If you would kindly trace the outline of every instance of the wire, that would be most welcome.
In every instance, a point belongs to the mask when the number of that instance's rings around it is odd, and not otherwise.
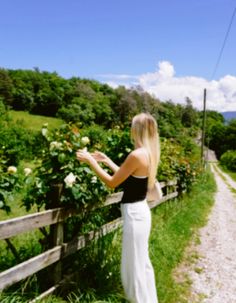
[[[215,67],[211,77],[212,80],[213,78],[214,77],[220,62],[223,52],[225,46],[230,32],[231,28],[236,12],[236,7],[235,7],[229,24],[226,34],[224,39],[223,44],[220,51]]]

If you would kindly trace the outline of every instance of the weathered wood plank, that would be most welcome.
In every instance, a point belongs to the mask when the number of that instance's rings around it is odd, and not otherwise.
[[[118,228],[122,224],[121,217],[115,220],[104,225],[97,231],[92,231],[85,236],[81,236],[76,240],[53,248],[39,255],[28,260],[5,271],[0,274],[0,290],[1,290],[22,280],[48,266],[66,257],[84,247],[90,243],[91,241],[103,236]]]
[[[0,222],[0,240],[9,238],[25,232],[30,231],[33,229],[42,227],[54,224],[63,221],[69,217],[76,215],[77,211],[75,209],[55,208],[57,209],[43,211],[38,213],[28,215],[7,220]],[[103,205],[98,207],[110,205],[115,203],[119,203],[122,197],[123,192],[119,192],[108,196],[106,200]],[[170,186],[176,185],[176,181],[170,181],[166,182],[160,182],[161,187]]]
[[[177,181],[175,180],[169,180],[171,181],[164,182],[160,182],[161,187],[170,186],[172,186],[177,185]]]
[[[32,214],[11,219],[0,222],[0,239],[6,239],[31,230],[34,229],[54,224],[61,222],[70,217],[77,214],[77,211],[74,209],[56,208],[56,209],[44,211],[37,213]],[[111,204],[120,202],[123,193],[119,192],[108,196],[104,204],[106,206]]]
[[[64,221],[67,218],[72,216],[76,214],[76,210],[70,209],[61,208],[57,208],[52,210],[48,210],[41,212],[28,215],[7,220],[0,222],[0,240],[3,239],[9,238],[18,234],[30,231],[35,228],[38,228],[49,225]]]
[[[57,246],[45,252],[24,262],[17,265],[5,271],[0,273],[0,290],[2,290],[7,287],[22,280],[29,276],[50,265],[54,263],[60,259],[61,257],[62,252],[62,248],[61,246]]]
[[[157,201],[155,201],[149,202],[149,207],[152,208],[153,208],[162,203],[166,201],[174,198],[178,196],[178,192],[175,192],[171,193],[167,195],[166,195],[161,199]]]
[[[63,244],[64,240],[64,229],[63,222],[60,222],[52,226],[53,228],[52,233],[53,231],[53,246],[58,246]],[[62,278],[62,261],[59,260],[54,266],[52,276],[53,280],[53,284],[55,284],[59,282]]]
[[[105,201],[103,205],[101,206],[107,206],[112,204],[119,203],[121,201],[123,194],[123,192],[117,192],[119,193],[115,193],[108,196]]]
[[[52,294],[60,287],[64,284],[73,283],[74,283],[73,280],[75,279],[76,273],[71,273],[73,274],[67,275],[58,283],[51,287],[47,290],[42,293],[38,296],[27,303],[35,303],[42,300],[43,299]]]
[[[30,303],[35,303],[43,299],[52,294],[59,288],[61,284],[59,284],[61,283],[57,284],[54,286],[50,288],[46,291],[44,292],[40,295],[34,299],[29,302]]]
[[[90,232],[85,236],[81,236],[77,239],[68,243],[63,244],[63,257],[66,257],[74,253],[80,249],[86,246],[93,240],[95,240],[113,231],[122,226],[122,220],[121,218],[117,218],[117,219],[102,226],[99,230]]]
[[[110,205],[112,204],[119,203],[121,201],[123,194],[123,192],[119,192],[117,193],[116,193],[109,195],[103,205],[104,206]],[[178,183],[174,180],[172,181],[164,182],[160,182],[161,189],[162,188],[166,186],[173,186],[177,184]]]

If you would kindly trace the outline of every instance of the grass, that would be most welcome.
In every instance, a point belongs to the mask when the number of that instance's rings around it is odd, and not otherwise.
[[[189,290],[190,282],[182,284],[175,281],[173,275],[174,270],[183,260],[185,249],[196,234],[196,231],[207,223],[207,218],[214,201],[213,195],[216,189],[216,186],[212,175],[208,172],[200,177],[199,181],[193,188],[190,194],[185,196],[181,200],[169,201],[158,207],[153,212],[153,226],[150,246],[152,259],[156,274],[159,302],[164,303],[189,302],[184,299],[187,295]]]
[[[200,176],[199,180],[193,187],[191,193],[185,195],[184,197],[166,202],[152,210],[152,231],[150,239],[150,255],[156,276],[159,303],[187,303],[189,290],[191,284],[190,280],[186,278],[184,282],[177,282],[174,277],[174,271],[184,259],[186,249],[190,243],[196,236],[196,231],[207,223],[207,218],[214,201],[213,197],[216,187],[212,174],[208,172]],[[126,302],[123,296],[122,291],[119,274],[121,232],[117,232],[107,238],[105,242],[99,244],[100,250],[94,246],[94,252],[89,251],[81,255],[77,261],[78,264],[89,263],[85,271],[89,281],[94,279],[93,283],[99,283],[95,288],[90,285],[81,289],[82,282],[86,285],[83,275],[79,277],[78,282],[70,292],[64,298],[61,296],[52,296],[40,301],[42,303],[62,303],[66,302],[95,303],[122,303]],[[2,294],[0,301],[5,303],[22,302],[26,302],[11,299],[9,295],[9,302]],[[13,298],[17,298],[18,294],[14,294]],[[192,256],[193,260],[199,256]],[[75,265],[72,270],[77,270]],[[106,275],[111,272],[111,277]]]
[[[218,174],[224,181],[230,190],[233,194],[236,194],[236,189],[233,187],[231,185],[228,180],[222,172],[222,171],[227,174],[234,180],[236,181],[236,173],[229,170],[224,166],[220,165],[219,166],[219,167],[215,165],[214,168],[214,169]]]
[[[219,165],[220,168],[226,173],[231,176],[231,177],[235,182],[236,180],[236,172],[234,172],[228,169],[224,166],[223,165]]]
[[[47,123],[48,125],[48,129],[52,129],[57,128],[62,124],[64,123],[63,120],[57,118],[51,117],[42,116],[38,115],[33,115],[23,111],[14,111],[12,110],[9,112],[10,116],[14,122],[18,122],[22,123],[25,127],[26,128],[33,131],[40,131],[43,125],[43,124]]]
[[[40,234],[39,230],[33,230],[33,231],[16,236],[11,238],[10,241],[17,251],[19,261],[16,259],[9,248],[5,240],[0,241],[0,271],[5,270],[17,264],[18,263],[28,259],[31,257],[36,255],[41,252],[41,248],[38,241],[42,235]],[[33,209],[29,212],[26,211],[24,207],[21,206],[23,192],[15,195],[14,199],[10,204],[12,211],[8,214],[4,211],[0,211],[0,221],[6,220],[17,217],[23,216],[27,214],[36,212],[38,210]]]

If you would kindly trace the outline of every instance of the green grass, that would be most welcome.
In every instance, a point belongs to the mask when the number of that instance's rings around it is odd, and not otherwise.
[[[9,112],[10,116],[14,122],[21,122],[26,128],[30,130],[37,131],[41,130],[43,124],[48,123],[48,128],[51,129],[57,128],[62,124],[64,123],[63,120],[57,118],[51,117],[42,116],[38,115],[33,115],[23,111],[13,111],[13,110]]]
[[[185,249],[196,234],[197,229],[205,225],[206,224],[208,215],[214,201],[213,195],[216,189],[215,181],[210,173],[208,173],[201,176],[199,181],[193,188],[190,194],[185,196],[182,200],[169,201],[158,207],[153,212],[153,226],[150,246],[152,259],[156,274],[158,293],[160,303],[176,303],[189,302],[186,298],[188,294],[191,281],[189,281],[182,283],[178,283],[174,280],[173,273],[174,269],[183,261]]]
[[[236,180],[236,172],[231,171],[224,166],[223,165],[219,165],[220,168],[226,173],[231,176],[231,177],[235,182]]]
[[[150,241],[150,254],[156,275],[159,303],[187,303],[191,281],[187,279],[183,282],[176,282],[174,276],[174,271],[180,263],[184,261],[186,248],[196,236],[197,230],[206,224],[208,215],[213,203],[213,195],[216,189],[214,179],[211,173],[208,172],[201,176],[199,180],[194,186],[190,194],[186,194],[183,198],[168,201],[164,203],[152,210],[152,231]],[[119,274],[120,250],[121,233],[119,232],[112,236],[108,236],[107,240],[101,245],[100,250],[96,249],[94,253],[89,252],[84,254],[77,264],[81,264],[82,260],[89,260],[89,274],[92,279],[97,277],[101,287],[90,287],[81,289],[81,280],[73,282],[79,282],[70,293],[70,294],[63,298],[55,295],[41,301],[41,303],[62,303],[66,302],[95,303],[122,303],[126,302],[123,297]],[[0,297],[0,301],[6,303],[23,302],[25,301],[11,301],[10,296],[8,301],[5,297]],[[101,259],[108,261],[104,268],[101,268]],[[107,272],[112,272],[111,278],[106,279]],[[199,256],[187,256],[194,259]],[[75,266],[72,270],[76,270]]]
[[[230,190],[233,194],[236,194],[236,189],[233,187],[231,185],[226,177],[222,172],[223,170],[224,172],[224,173],[228,174],[232,179],[236,181],[236,173],[229,170],[226,167],[219,165],[219,167],[217,165],[213,166],[213,167],[216,172],[222,179],[226,184]]]
[[[19,259],[17,261],[8,246],[5,240],[0,240],[0,271],[5,270],[17,264],[17,263],[25,261],[31,257],[36,255],[41,252],[41,247],[38,241],[42,235],[37,229],[30,232],[21,234],[10,239],[11,242],[16,249]],[[4,211],[0,210],[0,221],[8,220],[9,219],[26,215],[37,211],[36,208],[31,209],[31,211],[27,212],[24,207],[21,206],[22,196],[23,193],[19,193],[15,195],[14,199],[10,204],[12,211],[8,214]]]

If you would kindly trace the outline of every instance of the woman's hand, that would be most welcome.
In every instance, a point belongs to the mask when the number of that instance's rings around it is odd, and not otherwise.
[[[83,162],[89,164],[90,164],[93,159],[92,155],[86,150],[82,149],[81,149],[76,152],[76,156],[77,160],[81,161],[79,162]]]
[[[95,151],[95,152],[91,154],[94,159],[98,162],[103,162],[101,163],[107,164],[108,160],[108,157],[103,153],[99,151]]]
[[[116,172],[119,168],[119,166],[118,166],[105,154],[99,151],[95,151],[95,152],[91,154],[94,159],[98,162],[102,162],[103,163],[107,166],[114,172]]]

